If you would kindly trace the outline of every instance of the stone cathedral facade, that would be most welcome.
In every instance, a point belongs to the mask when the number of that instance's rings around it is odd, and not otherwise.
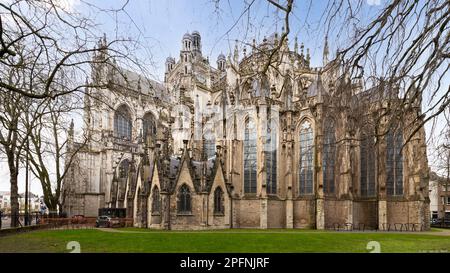
[[[202,40],[198,31],[183,35],[179,56],[166,58],[164,83],[160,83],[121,68],[114,62],[105,63],[106,51],[92,57],[99,61],[93,67],[90,82],[107,84],[108,89],[92,88],[86,91],[84,117],[90,140],[78,153],[64,184],[64,211],[70,215],[97,216],[99,207],[126,208],[127,217],[132,217],[135,226],[164,229],[273,228],[311,228],[322,229],[345,226],[385,229],[398,225],[425,229],[429,227],[428,169],[424,129],[420,129],[407,141],[421,113],[419,102],[400,118],[381,114],[386,107],[382,97],[372,96],[374,89],[365,90],[360,82],[347,80],[338,86],[338,78],[342,76],[338,65],[329,59],[328,41],[324,42],[323,67],[311,67],[310,51],[296,41],[290,50],[288,43],[279,44],[281,35],[276,33],[260,42],[234,49],[228,56],[220,54],[214,66],[202,53]],[[82,144],[73,142],[73,131],[69,134],[70,148],[75,149]],[[345,96],[338,94],[343,87],[351,91]],[[395,90],[385,89],[384,94],[395,94]],[[99,43],[99,47],[107,45],[104,37]],[[355,108],[350,105],[364,101]],[[278,52],[271,54],[277,46]]]

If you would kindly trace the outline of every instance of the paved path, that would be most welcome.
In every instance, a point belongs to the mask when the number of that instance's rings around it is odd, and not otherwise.
[[[301,231],[297,232],[293,231],[264,231],[260,233],[275,234],[306,234],[329,233],[370,233],[374,234],[378,233],[389,234],[404,234],[427,235],[446,236],[450,236],[450,229],[446,230],[435,231],[431,232],[413,232],[377,231]],[[163,233],[167,233],[167,231],[147,231],[125,230],[109,228],[96,228],[96,229],[104,232],[119,233],[123,233],[146,234],[150,233],[154,234]],[[227,234],[252,234],[259,233],[256,231],[240,231],[236,232],[228,231],[210,231],[206,230],[200,231],[178,231],[171,231],[177,233],[212,233],[216,234],[220,233]]]

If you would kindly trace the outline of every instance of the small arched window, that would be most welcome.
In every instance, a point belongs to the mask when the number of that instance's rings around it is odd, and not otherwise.
[[[393,125],[388,132],[386,136],[387,151],[386,155],[387,157],[386,164],[387,178],[386,185],[387,195],[392,196],[398,196],[403,195],[403,155],[402,157],[403,140],[402,127],[396,128],[395,129]]]
[[[156,215],[160,214],[161,206],[160,194],[159,190],[157,186],[154,186],[152,193],[152,214],[156,214]]]
[[[185,184],[184,184],[179,188],[178,197],[178,202],[177,206],[178,210],[178,213],[183,214],[190,214],[191,212],[191,196],[189,187]]]
[[[302,195],[313,194],[313,166],[314,148],[313,131],[311,125],[309,121],[306,121],[301,124],[300,129],[300,135],[299,144],[300,148],[299,173],[299,193]]]
[[[217,214],[224,214],[223,194],[223,192],[221,188],[219,187],[218,186],[214,192],[214,213]]]
[[[257,172],[257,150],[256,137],[256,128],[255,124],[252,119],[247,119],[245,123],[244,142],[244,193],[256,193],[257,182],[256,178]]]
[[[131,140],[132,134],[132,126],[131,115],[129,110],[127,106],[123,105],[122,105],[115,111],[114,120],[114,130],[115,136],[122,139]]]

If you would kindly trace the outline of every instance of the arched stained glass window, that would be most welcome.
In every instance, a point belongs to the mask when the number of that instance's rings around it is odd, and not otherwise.
[[[363,134],[360,146],[360,190],[361,196],[366,197],[371,197],[375,195],[375,140],[374,138]]]
[[[256,178],[257,172],[257,162],[256,125],[252,119],[247,119],[245,123],[244,142],[244,193],[256,193],[257,182]]]
[[[219,214],[223,214],[224,212],[223,196],[223,192],[221,188],[219,187],[217,187],[214,192],[214,213]]]
[[[314,146],[313,131],[310,122],[306,121],[301,124],[300,129],[300,135],[299,142],[300,146],[299,177],[299,191],[300,195],[304,195],[313,194],[313,174],[314,170],[313,166],[314,154]]]
[[[387,178],[386,185],[387,195],[392,196],[398,196],[403,195],[403,158],[402,153],[403,139],[402,128],[398,128],[395,131],[392,127],[388,132],[386,136],[387,151],[386,156],[386,166]]]
[[[188,214],[191,213],[191,207],[192,209],[191,202],[191,196],[189,187],[185,184],[184,184],[179,188],[178,197],[178,202],[177,206],[178,210],[178,213],[184,214]]]
[[[324,124],[324,130],[323,153],[323,179],[324,193],[329,194],[333,194],[335,191],[335,165],[336,149],[335,126],[333,119],[328,119]]]
[[[114,130],[115,136],[122,139],[131,140],[132,134],[132,124],[130,111],[126,105],[122,105],[115,111],[114,120]]]
[[[204,151],[208,159],[215,157],[216,151],[216,144],[214,132],[210,131],[207,131],[204,135]]]

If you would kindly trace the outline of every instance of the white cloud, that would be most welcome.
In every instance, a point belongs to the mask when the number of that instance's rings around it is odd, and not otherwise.
[[[54,0],[53,3],[62,9],[67,11],[71,11],[74,10],[75,7],[80,4],[80,0]]]
[[[367,0],[367,4],[371,6],[376,6],[381,5],[381,0]]]

